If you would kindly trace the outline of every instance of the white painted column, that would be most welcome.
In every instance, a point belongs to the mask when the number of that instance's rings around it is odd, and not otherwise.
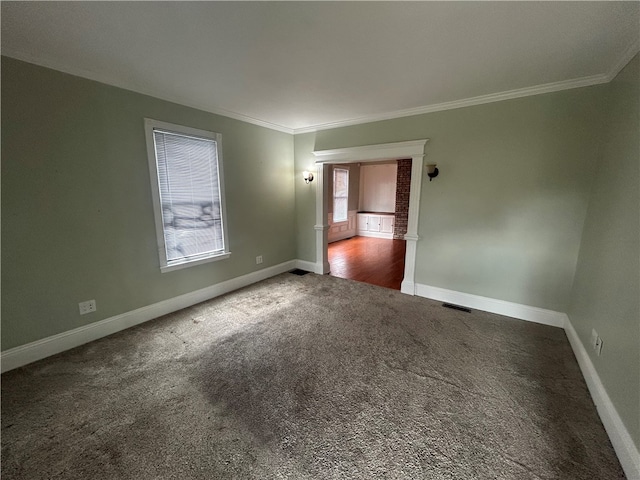
[[[424,155],[413,155],[412,160],[411,182],[410,191],[407,233],[403,236],[406,242],[405,268],[404,277],[401,286],[401,292],[406,294],[415,295],[415,271],[418,235],[418,225],[421,187],[423,175],[423,163]]]
[[[316,234],[316,260],[315,273],[322,274],[327,274],[330,270],[327,247],[328,241],[328,232],[329,228],[328,221],[328,188],[327,184],[324,180],[329,170],[329,165],[325,164],[318,164],[316,176],[313,180],[317,180],[316,189],[316,223],[314,227]]]

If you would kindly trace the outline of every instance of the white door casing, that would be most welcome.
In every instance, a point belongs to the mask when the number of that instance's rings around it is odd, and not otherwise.
[[[316,222],[315,226],[316,234],[316,273],[327,274],[330,268],[327,253],[327,234],[329,227],[327,223],[328,202],[330,197],[324,178],[328,173],[330,163],[353,163],[395,160],[412,158],[412,166],[407,232],[404,237],[406,241],[405,270],[401,288],[401,292],[415,296],[415,270],[418,235],[418,227],[419,205],[423,173],[424,151],[428,139],[421,139],[412,141],[317,151],[312,152],[316,158],[317,172],[315,178],[316,182]]]

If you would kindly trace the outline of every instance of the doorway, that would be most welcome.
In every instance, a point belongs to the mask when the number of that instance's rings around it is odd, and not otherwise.
[[[328,244],[328,257],[330,265],[330,275],[338,277],[371,284],[400,291],[404,273],[404,268],[406,249],[406,241],[399,239],[385,239],[361,236],[356,236],[351,238],[338,241]]]
[[[328,259],[330,266],[330,275],[393,289],[400,290],[403,277],[406,250],[404,236],[406,232],[410,190],[411,160],[404,159],[399,161],[370,162],[354,164],[330,164],[327,180],[327,189],[331,197],[328,203]]]
[[[328,256],[328,234],[329,226],[327,221],[328,203],[331,196],[325,180],[329,173],[329,163],[345,163],[376,162],[411,158],[411,177],[407,232],[405,236],[406,245],[403,277],[401,283],[401,292],[415,296],[415,267],[418,237],[417,233],[420,195],[423,173],[424,149],[428,139],[413,141],[318,151],[313,152],[316,159],[317,172],[316,197],[316,258],[315,273],[329,274],[330,268]]]

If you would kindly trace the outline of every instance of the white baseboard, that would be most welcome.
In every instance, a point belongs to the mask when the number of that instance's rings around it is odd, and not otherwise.
[[[296,261],[296,268],[322,275],[323,271],[322,264],[318,263],[301,260],[297,259]]]
[[[112,334],[147,321],[216,297],[293,269],[298,265],[298,261],[293,260],[269,267],[204,288],[93,323],[65,332],[4,351],[0,357],[0,372],[5,372]]]
[[[416,295],[434,300],[441,301],[479,310],[511,317],[519,319],[543,324],[563,328],[566,314],[560,312],[489,298],[445,289],[421,284],[415,284],[415,291]]]
[[[640,480],[640,453],[609,397],[582,343],[576,333],[568,317],[565,313],[459,292],[421,284],[415,284],[416,295],[427,298],[529,321],[559,327],[564,329],[597,409],[598,413],[626,475],[629,480]]]
[[[401,293],[407,294],[410,295],[416,295],[416,285],[414,282],[404,279],[403,279],[401,283]]]
[[[619,415],[598,375],[592,362],[584,346],[571,323],[569,317],[565,315],[565,331],[599,414],[602,422],[609,437],[627,478],[631,480],[640,480],[640,453]]]
[[[292,260],[238,277],[192,292],[147,306],[2,352],[0,361],[1,371],[5,372],[98,339],[161,316],[230,292],[295,268],[322,274],[322,264],[300,260]],[[558,312],[415,283],[415,294],[423,297],[544,324],[564,328],[601,419],[626,475],[629,480],[640,480],[640,454],[609,397],[584,347],[566,314]],[[407,285],[407,290],[413,290],[414,284]]]
[[[393,239],[393,233],[374,232],[368,231],[359,230],[356,232],[358,236],[372,237],[376,238]]]

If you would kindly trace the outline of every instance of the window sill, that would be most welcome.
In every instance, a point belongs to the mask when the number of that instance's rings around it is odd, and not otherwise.
[[[160,267],[161,273],[165,273],[186,268],[193,266],[200,265],[208,263],[226,259],[231,256],[231,252],[225,252],[225,253],[210,257],[189,261],[183,263]]]

